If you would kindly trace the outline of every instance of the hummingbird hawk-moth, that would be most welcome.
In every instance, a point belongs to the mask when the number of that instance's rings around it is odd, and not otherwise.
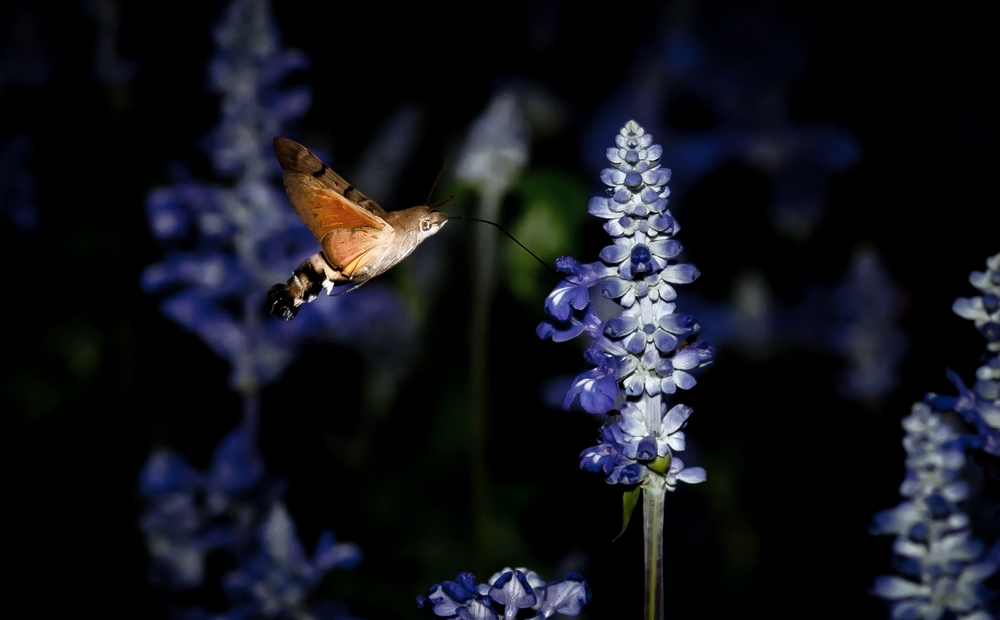
[[[437,232],[448,221],[448,216],[427,206],[417,206],[407,209],[387,212],[373,200],[356,189],[328,167],[305,147],[287,138],[274,137],[274,149],[284,173],[284,183],[288,197],[295,211],[320,244],[321,250],[301,263],[286,283],[273,285],[267,293],[266,309],[279,318],[293,319],[302,303],[311,302],[323,288],[331,295],[342,294],[353,290],[386,271],[408,256],[420,243]],[[344,290],[334,290],[335,285],[350,285]]]

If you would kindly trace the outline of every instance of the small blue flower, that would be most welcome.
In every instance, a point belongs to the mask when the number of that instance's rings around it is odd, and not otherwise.
[[[512,569],[506,567],[503,571],[496,573],[484,584],[478,584],[473,574],[464,572],[458,574],[455,581],[445,581],[431,586],[426,595],[418,596],[416,600],[418,608],[433,616],[466,620],[543,620],[557,613],[567,616],[577,616],[591,597],[590,587],[578,573],[571,573],[561,580],[546,583],[534,572],[524,568]]]
[[[613,167],[603,171],[601,177],[609,187],[607,196],[591,199],[589,213],[606,220],[604,227],[614,242],[601,251],[599,261],[585,265],[565,256],[556,265],[567,276],[546,299],[545,310],[550,318],[535,329],[538,336],[562,342],[585,333],[594,341],[584,356],[595,367],[575,377],[563,404],[567,408],[578,399],[583,410],[600,415],[618,409],[601,430],[600,444],[581,453],[581,469],[602,473],[609,483],[637,484],[646,477],[646,464],[684,449],[682,428],[692,410],[679,404],[667,413],[662,397],[697,384],[692,371],[711,363],[713,347],[695,338],[701,327],[695,318],[675,313],[676,284],[689,283],[699,276],[695,266],[676,262],[683,246],[672,236],[680,229],[667,207],[669,171],[660,167],[661,149],[638,124],[630,120],[615,138],[616,146],[606,153]],[[589,301],[592,288],[623,307],[619,315],[601,318]],[[703,481],[705,471],[695,467],[686,473],[678,459],[678,468],[664,472],[672,489],[676,481]]]

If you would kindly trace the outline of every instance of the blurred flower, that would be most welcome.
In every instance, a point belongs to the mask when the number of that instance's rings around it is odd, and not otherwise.
[[[907,348],[907,337],[896,322],[901,306],[901,295],[875,249],[859,249],[854,253],[846,280],[835,289],[834,298],[838,313],[839,326],[833,330],[832,343],[834,350],[847,358],[849,366],[841,381],[841,391],[848,397],[861,401],[875,402],[887,395],[899,383],[899,369]]]
[[[983,554],[983,545],[971,537],[968,518],[957,504],[968,497],[968,485],[957,478],[965,460],[966,441],[926,404],[917,402],[904,420],[907,475],[899,490],[905,500],[895,508],[877,513],[872,528],[872,534],[893,534],[897,536],[894,546],[899,572],[904,576],[882,576],[875,581],[874,594],[892,602],[892,618],[938,619],[950,613],[955,618],[985,620],[991,617],[983,608],[987,595],[981,583],[1000,568],[1000,543],[987,553]]]
[[[984,294],[978,298],[958,298],[952,307],[956,314],[973,321],[988,342],[985,364],[978,369],[975,389],[969,390],[955,372],[947,373],[960,392],[957,398],[928,394],[924,403],[914,404],[911,415],[904,419],[907,475],[899,490],[906,500],[895,508],[877,514],[871,532],[878,534],[897,534],[894,550],[899,560],[898,569],[904,576],[883,576],[876,581],[873,593],[892,602],[892,618],[941,618],[947,614],[956,618],[982,620],[993,617],[985,608],[992,595],[982,583],[1000,568],[1000,541],[984,554],[982,543],[973,539],[969,519],[958,504],[969,497],[969,485],[958,477],[966,461],[965,450],[979,449],[1000,456],[1000,362],[995,354],[1000,348],[1000,253],[987,259],[987,272],[972,272],[970,282]],[[955,411],[979,433],[975,435],[960,435],[945,420],[940,412]]]
[[[311,96],[305,87],[285,91],[277,88],[288,72],[307,64],[303,54],[281,49],[267,0],[232,0],[215,32],[218,52],[210,62],[211,85],[222,97],[220,122],[208,139],[208,151],[219,176],[233,181],[227,185],[210,185],[183,178],[172,187],[153,190],[146,201],[151,228],[166,250],[164,261],[146,268],[141,281],[146,291],[161,294],[164,314],[200,336],[215,353],[232,363],[231,387],[240,391],[244,402],[242,423],[220,443],[208,473],[195,472],[180,455],[167,451],[154,452],[142,474],[142,492],[147,506],[140,523],[152,558],[152,581],[176,590],[202,584],[206,552],[219,548],[232,557],[236,567],[223,581],[232,608],[217,616],[200,609],[188,609],[187,618],[257,619],[349,618],[342,606],[326,603],[312,606],[311,596],[328,568],[353,566],[361,557],[356,546],[336,543],[331,532],[323,533],[313,557],[307,557],[281,499],[283,484],[269,478],[256,449],[259,386],[277,379],[294,358],[299,344],[307,337],[325,336],[362,344],[366,355],[386,357],[385,369],[404,364],[412,331],[396,298],[377,285],[351,297],[333,299],[293,324],[269,319],[261,309],[267,288],[315,250],[315,241],[287,203],[271,143],[285,123],[304,114]]]
[[[382,205],[390,204],[391,190],[397,183],[406,163],[412,156],[419,142],[423,120],[423,115],[419,108],[413,105],[404,104],[389,117],[381,123],[365,151],[358,171],[351,176],[351,180],[358,187],[364,188],[368,195]]]
[[[323,534],[312,557],[307,557],[297,537],[294,525],[282,502],[274,502],[265,521],[258,530],[258,546],[255,552],[242,561],[235,571],[226,576],[224,585],[237,613],[236,617],[293,619],[315,617],[307,612],[309,598],[319,585],[322,575],[331,568],[353,568],[361,560],[361,552],[354,544],[336,543],[331,531]],[[228,617],[234,617],[231,611]]]
[[[496,573],[484,584],[477,584],[476,579],[470,572],[458,573],[455,580],[432,585],[427,594],[417,597],[417,607],[431,615],[440,617],[484,620],[542,620],[558,613],[567,616],[577,616],[591,597],[590,587],[579,573],[571,573],[563,579],[546,583],[534,572],[524,568],[512,569],[506,567],[503,571]]]
[[[493,98],[488,108],[473,124],[459,158],[456,175],[460,179],[476,185],[487,196],[500,195],[508,188],[527,160],[527,139],[525,123],[516,98],[512,93],[501,92]]]
[[[153,583],[172,589],[185,589],[201,585],[204,577],[204,557],[212,549],[226,549],[239,555],[252,546],[253,532],[271,505],[281,494],[283,485],[265,476],[263,464],[252,448],[251,439],[245,427],[241,427],[226,436],[217,447],[207,473],[195,471],[181,455],[169,450],[160,450],[151,454],[140,476],[140,491],[147,505],[140,522],[151,558],[150,578]]]
[[[224,586],[233,606],[222,618],[305,618],[304,611],[323,574],[331,568],[353,568],[361,560],[361,550],[353,544],[337,543],[332,531],[322,533],[313,556],[308,557],[298,539],[293,522],[280,498],[285,486],[266,475],[263,463],[253,450],[252,439],[242,425],[220,441],[207,472],[196,471],[180,455],[168,450],[153,452],[142,471],[140,487],[147,506],[140,522],[151,558],[150,577],[154,584],[176,591],[203,585],[205,556],[212,550],[224,550],[236,559],[237,567],[225,577]],[[211,617],[198,610],[191,610],[190,617]],[[340,609],[339,614],[313,617],[346,617]]]
[[[311,97],[307,87],[285,90],[277,88],[289,71],[306,66],[307,60],[301,53],[280,49],[278,33],[265,0],[233,0],[215,34],[219,50],[210,63],[211,86],[222,95],[220,123],[208,139],[209,153],[220,176],[234,178],[232,186],[208,185],[184,178],[174,186],[153,190],[146,203],[152,230],[165,248],[165,261],[148,267],[141,278],[144,290],[161,295],[164,314],[200,336],[214,352],[232,363],[231,388],[247,391],[277,379],[294,358],[299,345],[307,338],[320,336],[362,343],[365,355],[389,358],[393,364],[404,364],[412,331],[403,308],[396,298],[376,284],[354,295],[333,299],[297,322],[270,321],[260,313],[265,291],[315,250],[316,242],[289,205],[280,179],[280,169],[272,151],[272,140],[288,122],[303,115]]]
[[[118,3],[114,0],[86,0],[85,7],[98,24],[98,34],[94,59],[94,72],[97,80],[107,85],[114,85],[130,81],[135,76],[135,63],[124,59],[119,53],[117,40],[120,27],[120,13]]]
[[[7,22],[0,24],[3,30],[0,36],[0,98],[10,86],[20,86],[30,88],[39,88],[48,79],[52,66],[47,38],[42,17],[38,14],[39,8],[29,4],[16,9]]]
[[[609,483],[637,484],[646,477],[649,465],[669,458],[669,469],[658,470],[667,476],[668,488],[674,488],[676,481],[701,482],[706,478],[703,468],[686,468],[672,453],[685,449],[683,428],[692,409],[678,404],[669,410],[661,396],[692,387],[697,383],[690,372],[711,362],[713,347],[695,339],[701,325],[692,317],[674,313],[675,285],[691,282],[699,275],[695,266],[675,261],[683,247],[673,238],[680,227],[667,208],[669,171],[659,164],[662,150],[638,124],[630,120],[616,137],[616,146],[605,152],[613,167],[603,170],[602,179],[609,187],[607,196],[591,199],[589,212],[606,220],[604,228],[615,240],[600,253],[600,261],[584,265],[567,256],[557,261],[557,268],[568,275],[546,299],[545,309],[550,318],[535,330],[539,337],[564,341],[586,332],[594,341],[584,357],[596,367],[578,376],[568,392],[564,406],[569,407],[577,397],[584,410],[599,415],[620,407],[602,428],[599,445],[585,450],[581,456],[581,468],[604,474]],[[602,320],[590,303],[589,290],[599,290],[603,296],[616,300],[622,309],[619,315]]]
[[[853,252],[847,272],[839,283],[829,286],[813,283],[799,299],[784,303],[773,298],[763,274],[755,271],[744,271],[737,277],[731,299],[717,303],[687,295],[682,304],[685,310],[696,314],[712,324],[713,344],[717,347],[731,347],[750,357],[764,358],[790,346],[809,349],[836,355],[845,366],[837,380],[838,391],[846,398],[873,404],[885,398],[899,382],[899,371],[908,347],[908,337],[899,324],[903,296],[877,252],[871,248],[860,248]]]

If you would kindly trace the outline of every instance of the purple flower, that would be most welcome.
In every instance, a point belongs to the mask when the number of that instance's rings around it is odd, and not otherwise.
[[[266,475],[263,463],[255,451],[246,428],[242,426],[220,441],[207,472],[196,471],[180,456],[168,450],[154,451],[143,470],[139,487],[148,505],[140,522],[151,558],[150,578],[153,582],[172,590],[183,590],[201,586],[204,580],[205,555],[212,550],[225,550],[236,560],[237,568],[225,577],[224,585],[232,604],[227,616],[233,618],[294,618],[310,605],[309,597],[326,571],[333,568],[353,568],[361,560],[361,550],[353,544],[338,543],[330,530],[322,534],[311,557],[307,555],[296,535],[294,523],[280,499],[284,485]],[[324,617],[347,617],[342,611]]]
[[[982,441],[984,451],[1000,457],[1000,253],[987,259],[987,270],[983,272],[974,272],[970,275],[969,282],[983,294],[977,297],[957,299],[953,305],[953,311],[960,316],[973,321],[976,328],[986,339],[986,353],[976,373],[976,380],[971,390],[967,388],[957,374],[949,372],[949,377],[961,393],[951,406],[970,424],[976,428]]]
[[[602,473],[609,483],[635,484],[645,479],[649,462],[685,449],[681,430],[691,410],[679,404],[667,415],[662,395],[693,387],[697,382],[691,372],[711,362],[713,347],[696,339],[701,325],[692,317],[675,313],[673,285],[691,282],[699,275],[695,266],[676,262],[683,246],[672,236],[680,229],[667,207],[669,171],[660,167],[661,149],[638,124],[630,120],[615,138],[616,146],[606,152],[612,167],[603,171],[601,178],[609,187],[607,196],[591,199],[589,213],[606,220],[605,229],[613,238],[613,243],[600,251],[600,261],[586,265],[566,256],[557,261],[558,268],[569,275],[547,297],[544,308],[550,319],[537,326],[537,336],[561,342],[586,333],[594,342],[584,357],[595,366],[575,378],[563,404],[568,408],[575,400],[588,413],[603,414],[620,409],[602,428],[600,444],[581,453],[581,469]],[[622,312],[612,317],[600,317],[590,302],[591,289],[619,303]],[[676,481],[703,481],[705,471],[695,468],[685,475],[676,470],[666,486],[672,489]]]
[[[877,579],[872,593],[891,602],[892,618],[934,618],[950,615],[963,618],[988,618],[984,608],[986,593],[982,583],[1000,567],[1000,544],[988,553],[983,553],[983,545],[972,537],[968,518],[958,505],[969,496],[968,485],[958,477],[965,462],[964,441],[941,416],[924,403],[916,403],[904,421],[907,474],[900,490],[905,500],[894,508],[876,514],[871,530],[873,534],[896,534],[894,551],[901,576],[882,576]]]
[[[231,388],[248,392],[279,378],[306,339],[320,337],[359,343],[365,354],[403,365],[411,335],[409,316],[396,298],[377,284],[347,298],[335,300],[305,321],[281,324],[260,317],[264,294],[275,280],[284,280],[291,268],[316,251],[316,242],[288,203],[272,146],[272,138],[307,111],[311,97],[308,88],[283,89],[279,87],[289,72],[304,67],[308,61],[300,52],[283,49],[266,0],[233,0],[214,34],[219,51],[210,61],[210,85],[223,99],[220,121],[206,142],[218,176],[233,181],[226,185],[203,184],[182,174],[175,185],[152,190],[146,203],[150,226],[164,249],[164,261],[147,268],[142,277],[143,289],[160,297],[164,314],[202,338],[213,352],[232,363]]]
[[[460,618],[464,620],[543,620],[557,613],[567,616],[576,616],[590,599],[591,594],[589,586],[578,573],[568,574],[564,579],[546,583],[534,572],[524,568],[512,569],[506,568],[492,576],[486,583],[477,584],[475,576],[465,571],[458,574],[455,581],[446,581],[432,585],[427,594],[417,597],[417,607],[430,615],[448,618]]]
[[[970,282],[984,294],[980,297],[957,299],[952,307],[956,314],[971,320],[988,341],[985,362],[977,371],[977,383],[970,390],[956,373],[948,370],[948,377],[960,392],[955,398],[928,393],[924,402],[915,404],[910,415],[903,420],[907,474],[899,490],[905,500],[894,508],[876,514],[872,527],[873,534],[896,534],[894,547],[900,576],[883,576],[876,580],[872,593],[891,602],[893,618],[988,618],[987,601],[996,595],[985,588],[984,582],[1000,568],[1000,541],[985,553],[981,542],[973,538],[969,519],[959,504],[970,497],[969,484],[960,478],[968,449],[981,449],[993,455],[1000,455],[1000,338],[991,327],[1000,324],[1000,253],[987,259],[987,272],[972,272]],[[976,435],[960,435],[941,414],[951,410],[956,412],[976,431]]]

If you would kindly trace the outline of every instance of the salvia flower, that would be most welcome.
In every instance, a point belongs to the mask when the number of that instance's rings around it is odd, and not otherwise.
[[[987,340],[986,363],[978,370],[975,388],[970,391],[954,371],[947,374],[960,392],[957,398],[928,394],[922,403],[915,404],[910,415],[904,420],[907,475],[899,490],[905,500],[895,508],[877,514],[872,527],[873,534],[896,534],[894,547],[900,576],[882,576],[876,582],[873,593],[892,602],[892,618],[932,618],[952,617],[970,620],[987,620],[994,617],[986,608],[993,595],[982,583],[1000,569],[1000,541],[984,553],[982,542],[973,538],[969,519],[958,504],[969,497],[969,485],[958,476],[966,461],[966,450],[982,449],[993,454],[1000,454],[1000,376],[997,352],[1000,344],[1000,253],[987,260],[988,271],[971,273],[970,282],[984,294],[980,297],[957,299],[952,308],[958,315],[972,320]],[[943,416],[950,411],[957,412],[978,434],[960,435]]]
[[[417,607],[432,616],[467,620],[542,620],[558,613],[567,616],[577,616],[591,597],[590,587],[578,573],[571,573],[563,579],[546,583],[534,572],[524,568],[513,569],[506,568],[491,577],[486,583],[478,584],[475,576],[467,572],[460,572],[454,581],[446,581],[432,585],[427,594],[417,597]]]
[[[1000,253],[988,258],[986,272],[973,272],[970,276],[970,283],[982,292],[981,296],[957,299],[953,306],[954,312],[964,318],[972,320],[979,331],[987,340],[987,352],[984,356],[983,363],[976,371],[976,380],[972,390],[967,389],[955,374],[951,377],[962,392],[954,407],[968,422],[977,428],[983,440],[983,450],[1000,457]]]
[[[183,457],[172,451],[160,450],[150,456],[140,478],[140,490],[146,502],[146,509],[140,521],[151,558],[150,578],[153,582],[174,591],[185,590],[203,585],[205,557],[211,551],[225,551],[236,560],[237,566],[225,579],[224,585],[233,605],[227,618],[291,618],[302,609],[324,573],[331,568],[352,568],[361,560],[361,550],[353,544],[337,542],[331,531],[322,533],[313,557],[307,557],[296,535],[294,524],[280,499],[284,485],[268,476],[245,426],[241,426],[226,436],[217,447],[207,471],[194,470]]]
[[[181,455],[169,450],[158,450],[151,455],[141,473],[140,490],[146,502],[146,509],[140,521],[151,557],[151,580],[171,589],[183,589],[202,585],[204,556],[213,549],[226,549],[236,552],[247,545],[254,535],[253,530],[269,506],[281,493],[281,485],[265,476],[263,464],[252,450],[249,436],[243,426],[225,436],[216,449],[209,469],[204,472],[196,471]]]
[[[838,320],[831,336],[833,348],[846,359],[849,367],[840,380],[840,392],[848,397],[867,402],[876,402],[886,396],[899,382],[899,369],[907,348],[907,337],[896,321],[900,312],[902,296],[877,252],[869,247],[854,252],[847,277],[835,290],[833,294]]]
[[[935,619],[949,616],[969,620],[987,620],[993,616],[983,609],[987,594],[981,583],[1000,568],[1000,544],[984,554],[982,544],[972,537],[969,520],[957,505],[969,495],[968,485],[958,477],[965,462],[964,451],[969,443],[926,403],[916,403],[904,421],[907,475],[900,488],[904,501],[896,507],[877,514],[871,529],[873,534],[896,534],[894,550],[900,575],[878,577],[873,590],[874,594],[891,602],[891,617],[901,619]]]
[[[332,533],[328,531],[323,534],[312,557],[307,556],[296,534],[294,524],[282,502],[274,502],[266,519],[257,532],[257,548],[232,572],[226,576],[224,586],[235,608],[246,618],[305,618],[311,596],[318,586],[324,573],[331,568],[353,568],[361,559],[360,550],[354,545],[337,543]]]
[[[585,333],[594,341],[584,358],[595,367],[577,376],[567,394],[564,407],[578,400],[585,412],[612,415],[601,431],[600,444],[581,453],[581,468],[603,474],[609,483],[638,484],[645,478],[648,466],[655,462],[672,490],[677,481],[700,482],[706,478],[703,468],[686,469],[673,453],[685,449],[683,428],[692,409],[680,404],[669,409],[662,396],[695,386],[694,370],[711,362],[713,347],[695,338],[701,327],[693,317],[675,313],[676,285],[692,282],[699,274],[694,266],[676,261],[683,247],[674,237],[680,226],[667,208],[669,170],[660,166],[661,147],[633,120],[625,125],[606,154],[613,167],[603,170],[601,178],[608,186],[607,195],[591,199],[588,212],[605,220],[604,228],[614,241],[602,250],[598,262],[583,264],[567,256],[557,260],[557,268],[566,275],[544,302],[548,320],[537,326],[537,336],[561,342]],[[595,291],[621,305],[621,313],[611,317],[599,317],[589,298]]]
[[[948,398],[931,395],[937,407],[956,410],[965,421],[977,429],[984,451],[1000,457],[1000,252],[987,260],[987,270],[983,272],[975,271],[970,276],[970,283],[981,291],[982,295],[970,298],[957,298],[953,305],[953,311],[960,316],[973,321],[976,328],[987,340],[987,351],[982,358],[983,362],[976,371],[976,380],[972,388],[968,388],[956,373],[949,371],[948,377],[960,392],[956,398]]]
[[[278,86],[292,70],[304,67],[308,60],[300,52],[282,49],[267,0],[233,0],[214,34],[219,51],[210,61],[210,85],[222,98],[220,122],[208,139],[208,152],[219,177],[232,182],[224,184],[205,184],[182,176],[173,186],[155,189],[148,197],[147,209],[152,231],[165,249],[164,261],[148,267],[141,278],[144,290],[160,295],[165,315],[199,336],[216,354],[232,363],[231,387],[247,392],[277,379],[294,358],[298,347],[307,337],[325,336],[339,340],[365,341],[364,352],[391,360],[404,359],[409,322],[399,301],[375,284],[358,294],[329,301],[300,321],[286,324],[261,317],[264,294],[273,282],[286,279],[292,268],[315,251],[315,241],[287,202],[272,144],[273,136],[281,134],[288,123],[306,113],[311,99],[308,88],[283,89]],[[390,341],[394,356],[383,355]]]

